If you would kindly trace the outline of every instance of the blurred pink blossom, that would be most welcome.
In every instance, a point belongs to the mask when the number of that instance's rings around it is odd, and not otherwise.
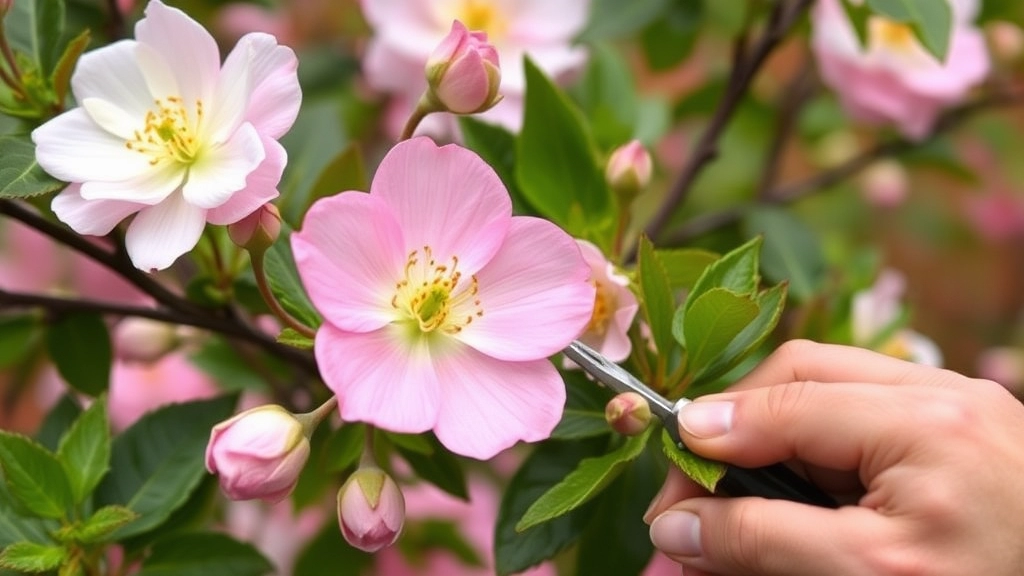
[[[929,134],[937,117],[942,110],[963,100],[971,88],[979,84],[989,72],[990,64],[984,35],[972,22],[978,10],[979,0],[952,0],[954,23],[946,60],[942,62],[927,52],[914,35],[909,26],[874,16],[869,19],[867,46],[862,48],[839,0],[819,0],[812,12],[812,47],[822,78],[838,95],[847,113],[857,120],[873,124],[894,123],[907,138],[920,140]]]
[[[978,196],[972,196],[966,200],[966,216],[981,236],[989,240],[996,241],[1013,239],[1024,235],[1024,200],[1007,190],[998,188]]]
[[[481,114],[482,119],[518,131],[521,124],[525,79],[522,56],[527,55],[547,74],[557,80],[566,80],[576,73],[585,62],[586,54],[583,48],[572,43],[574,37],[582,30],[588,15],[590,0],[441,0],[426,2],[419,0],[361,0],[365,17],[374,29],[374,36],[367,48],[363,68],[370,87],[393,96],[388,117],[388,129],[396,137],[427,85],[423,71],[429,55],[448,33],[454,20],[460,20],[470,31],[483,31],[496,48],[502,65],[501,94],[505,98],[493,108]],[[422,124],[419,133],[441,130],[451,133],[453,124],[433,115]]]
[[[863,195],[870,204],[881,207],[894,207],[903,203],[909,192],[909,174],[902,164],[894,160],[880,160],[871,165],[861,174],[860,181]]]
[[[291,502],[287,500],[276,504],[269,504],[257,501],[231,501],[227,503],[225,513],[226,528],[229,533],[240,540],[250,543],[268,558],[275,567],[274,574],[278,576],[291,576],[295,561],[302,550],[317,534],[328,518],[328,505],[307,507],[300,512],[295,512]]]
[[[940,367],[943,362],[942,353],[933,340],[908,328],[896,327],[902,321],[903,299],[906,283],[903,274],[893,269],[884,269],[879,274],[873,286],[854,295],[851,314],[853,345],[868,347],[888,355],[926,365]]]
[[[172,403],[190,401],[213,397],[218,394],[218,388],[210,378],[189,361],[184,353],[169,353],[151,364],[115,359],[112,368],[108,404],[110,420],[115,430],[124,430],[148,412]]]

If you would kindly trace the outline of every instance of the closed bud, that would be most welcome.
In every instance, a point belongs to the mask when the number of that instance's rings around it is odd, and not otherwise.
[[[280,234],[282,218],[278,209],[275,205],[267,203],[238,222],[228,225],[228,234],[232,241],[237,245],[251,252],[262,252],[269,248],[276,240]]]
[[[394,543],[400,534],[405,520],[405,503],[403,494],[393,479],[382,470],[374,466],[361,467],[352,474],[338,492],[337,499],[337,509],[340,527],[345,540],[354,547],[366,552],[376,552]]]
[[[177,347],[180,341],[175,327],[164,322],[138,317],[130,317],[122,320],[118,323],[114,331],[114,345],[116,356],[122,360],[131,362],[150,363],[155,362]]]
[[[458,114],[471,114],[486,111],[502,99],[499,91],[501,80],[501,71],[497,51],[488,41],[485,32],[470,32],[460,21],[454,21],[450,32],[434,50],[426,64],[429,101],[437,109]]]
[[[649,426],[652,420],[652,413],[648,402],[640,395],[634,392],[627,392],[616,395],[606,404],[605,413],[606,420],[613,429],[621,434],[629,436],[639,435]]]
[[[273,503],[281,501],[293,490],[310,452],[310,446],[303,424],[291,413],[278,405],[266,405],[247,410],[213,427],[206,453],[206,466],[210,472],[218,475],[222,491],[233,500],[261,499]]]
[[[613,151],[606,166],[605,176],[610,187],[619,197],[629,200],[635,197],[649,185],[653,171],[651,155],[638,140],[634,140]]]

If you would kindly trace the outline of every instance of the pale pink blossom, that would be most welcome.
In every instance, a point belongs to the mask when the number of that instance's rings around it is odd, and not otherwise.
[[[907,197],[910,185],[908,172],[901,163],[895,160],[881,160],[874,163],[863,172],[860,179],[863,194],[866,200],[873,205],[881,207],[893,207],[901,205]]]
[[[487,42],[486,34],[482,32],[470,32],[460,21],[454,21],[450,32],[432,53],[427,62],[425,71],[431,96],[443,110],[457,114],[469,114],[481,112],[494,106],[502,98],[498,92],[501,76],[499,58],[493,46]]]
[[[116,358],[112,366],[108,404],[108,410],[112,426],[117,430],[124,430],[148,412],[172,403],[192,401],[216,396],[219,390],[209,376],[191,363],[185,354],[179,352],[165,355],[158,360],[150,362],[129,361]]]
[[[819,0],[812,12],[812,47],[822,78],[837,94],[846,111],[856,120],[876,124],[895,124],[906,137],[920,140],[930,133],[937,117],[945,109],[962,101],[971,88],[979,84],[989,72],[990,64],[984,35],[972,22],[978,10],[978,0],[952,0],[953,28],[946,59],[942,62],[929,53],[916,38],[909,26],[873,16],[869,19],[867,47],[861,46],[839,0]]]
[[[362,63],[370,87],[394,96],[388,129],[396,136],[427,86],[423,70],[430,54],[448,33],[454,20],[460,20],[470,31],[482,31],[496,48],[502,67],[500,93],[505,97],[496,106],[481,114],[480,118],[518,131],[521,124],[525,83],[523,56],[527,55],[548,75],[557,80],[567,80],[576,74],[585,62],[587,52],[572,41],[585,25],[589,9],[589,0],[439,0],[428,2],[417,0],[361,0],[364,14],[375,32]],[[419,130],[452,130],[452,123],[429,117]]]
[[[902,321],[903,307],[902,301],[906,284],[904,276],[898,271],[891,269],[883,269],[872,287],[854,294],[852,305],[851,318],[853,344],[864,347],[869,347],[886,354],[921,364],[938,367],[942,365],[943,359],[941,351],[932,339],[910,329],[895,326]]]
[[[510,197],[495,172],[474,153],[454,145],[440,147],[423,137],[398,143],[380,163],[369,193],[347,192],[317,201],[307,213],[302,229],[291,236],[299,274],[310,297],[325,321],[316,334],[314,352],[325,383],[337,394],[343,420],[364,421],[391,431],[413,433],[433,430],[442,444],[458,454],[485,459],[520,440],[535,441],[546,438],[560,418],[565,392],[563,381],[547,358],[561,350],[584,329],[594,305],[594,286],[588,281],[589,269],[573,239],[547,220],[512,216]]]
[[[282,501],[293,489],[310,453],[309,441],[302,423],[291,413],[278,405],[267,405],[247,410],[213,427],[206,452],[206,468],[217,476],[222,490],[232,500],[260,499],[271,503]]]
[[[627,359],[633,347],[627,333],[639,308],[638,300],[629,287],[629,279],[617,271],[614,264],[608,261],[597,246],[587,241],[577,239],[576,241],[591,271],[591,281],[595,288],[595,297],[591,318],[579,340],[614,362],[619,362]],[[576,365],[568,360],[564,362],[564,367],[572,367]]]
[[[376,552],[393,544],[399,536],[405,521],[405,501],[401,490],[390,476],[376,466],[360,467],[347,480],[338,492],[337,499],[337,510],[340,527],[345,540],[354,547],[367,552]]]
[[[52,207],[58,218],[83,235],[105,235],[124,219],[133,216],[125,236],[127,252],[138,269],[164,269],[195,246],[206,224],[234,223],[278,195],[277,188],[287,155],[277,140],[291,127],[302,99],[296,73],[297,58],[270,35],[254,33],[242,38],[221,66],[218,47],[210,34],[182,11],[152,0],[135,29],[136,40],[123,40],[83,55],[72,78],[72,90],[79,105],[32,131],[38,163],[52,176],[73,183],[53,200]]]

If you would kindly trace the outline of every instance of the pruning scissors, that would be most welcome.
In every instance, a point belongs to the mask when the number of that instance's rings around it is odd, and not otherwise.
[[[727,464],[723,475],[716,485],[714,492],[721,495],[734,496],[758,496],[766,498],[782,499],[836,509],[838,505],[834,498],[780,462],[768,466],[757,468],[744,468]],[[683,398],[675,402],[669,400],[646,385],[626,370],[583,343],[574,340],[562,353],[596,379],[618,393],[635,392],[647,401],[653,414],[661,420],[668,434],[680,451],[687,450],[681,440],[677,423],[677,414],[680,408],[691,401]]]

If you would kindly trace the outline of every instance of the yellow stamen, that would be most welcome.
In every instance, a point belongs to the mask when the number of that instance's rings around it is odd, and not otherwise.
[[[594,279],[593,283],[596,289],[593,311],[591,318],[585,330],[587,332],[602,336],[607,330],[616,302],[615,296],[612,290],[607,285]]]
[[[395,292],[391,300],[391,306],[411,322],[424,334],[438,330],[447,334],[456,334],[484,313],[478,294],[478,282],[475,276],[470,276],[467,283],[458,267],[458,258],[455,254],[444,265],[435,260],[430,245],[410,252],[405,266],[403,277],[395,286]],[[456,310],[460,311],[459,316],[452,313]]]
[[[495,4],[493,0],[462,0],[454,18],[461,21],[470,31],[482,31],[486,33],[490,42],[494,43],[505,35],[507,28],[507,22],[503,15]]]
[[[202,149],[197,133],[204,114],[202,101],[196,100],[193,119],[179,97],[172,96],[154,101],[155,107],[147,112],[144,121],[144,125],[140,130],[136,130],[132,138],[126,142],[126,147],[130,150],[136,151],[150,157],[149,164],[154,165],[166,161],[182,164],[193,164]]]

